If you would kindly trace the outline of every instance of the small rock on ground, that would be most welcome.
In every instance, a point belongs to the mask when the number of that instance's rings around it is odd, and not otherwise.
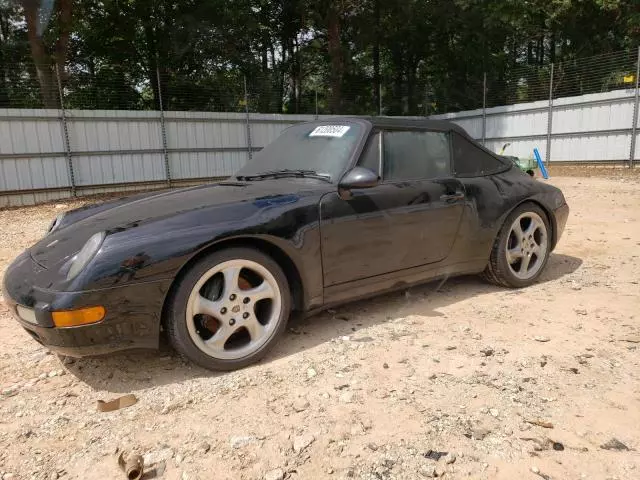
[[[199,443],[197,448],[199,452],[204,453],[206,453],[210,451],[211,447],[211,445],[207,442],[204,441]]]
[[[628,447],[617,439],[613,438],[601,445],[601,449],[611,450],[624,451],[628,451],[629,449]]]
[[[247,445],[256,441],[255,437],[251,436],[235,436],[237,437],[232,437],[230,440],[230,444],[232,448],[239,448]]]
[[[341,394],[339,398],[340,402],[345,403],[352,403],[354,395],[352,391],[346,391],[342,393]]]
[[[475,440],[483,440],[486,436],[490,434],[491,432],[490,430],[484,427],[478,427],[474,429],[473,429],[471,433],[471,437]]]
[[[430,478],[436,478],[437,476],[436,467],[433,465],[422,465],[420,468],[420,473],[423,477]]]
[[[174,451],[170,448],[164,448],[162,449],[156,450],[148,453],[143,456],[144,464],[149,465],[157,464],[163,461],[167,461],[174,457]]]
[[[304,435],[298,436],[294,438],[293,445],[294,452],[299,453],[310,445],[315,441],[315,437],[309,433]]]
[[[535,336],[534,339],[538,342],[545,343],[550,341],[550,338],[546,336]]]
[[[283,480],[284,478],[284,472],[281,468],[277,468],[275,469],[270,471],[265,474],[264,480]]]
[[[302,398],[297,398],[293,403],[293,409],[297,412],[302,412],[306,410],[310,405],[308,401]]]

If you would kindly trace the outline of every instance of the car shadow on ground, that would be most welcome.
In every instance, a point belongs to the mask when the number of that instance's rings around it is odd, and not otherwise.
[[[458,302],[505,289],[488,284],[475,275],[450,279],[443,283],[438,281],[355,302],[305,318],[293,318],[290,322],[287,332],[274,349],[261,363],[268,363],[314,347],[342,336],[357,336],[359,331],[403,316],[418,315],[429,317],[443,317],[439,309]],[[94,389],[116,393],[127,393],[196,378],[221,376],[225,372],[210,372],[182,359],[164,344],[159,351],[140,351],[120,353],[107,356],[65,361],[68,372]],[[557,280],[573,273],[582,265],[582,259],[562,254],[552,254],[539,283]]]

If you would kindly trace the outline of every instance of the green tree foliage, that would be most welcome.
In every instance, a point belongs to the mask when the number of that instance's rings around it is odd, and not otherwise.
[[[244,78],[248,83],[250,109],[263,112],[330,113],[416,115],[480,107],[485,71],[490,104],[544,99],[548,95],[550,63],[556,64],[555,87],[558,94],[592,93],[617,84],[630,73],[619,57],[603,56],[601,60],[583,61],[586,57],[627,50],[632,63],[640,37],[640,10],[634,0],[181,0],[0,0],[0,107],[58,106],[58,74],[63,88],[65,105],[71,108],[122,109],[154,109],[160,106],[172,110],[244,111]]]

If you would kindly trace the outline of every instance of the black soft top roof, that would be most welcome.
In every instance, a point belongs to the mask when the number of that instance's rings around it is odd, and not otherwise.
[[[336,117],[336,119],[359,121],[364,120],[370,122],[374,128],[406,128],[425,129],[444,132],[453,131],[465,137],[475,144],[475,146],[492,156],[505,165],[511,165],[512,162],[508,161],[505,157],[499,155],[482,145],[472,137],[461,127],[455,123],[443,120],[434,120],[426,118],[413,117],[413,118],[373,116],[355,116],[353,117]]]
[[[336,117],[346,121],[350,119],[357,120],[365,120],[371,123],[374,127],[387,128],[417,128],[441,131],[454,131],[468,137],[467,133],[463,128],[452,122],[441,120],[434,120],[426,118],[412,118],[375,116],[360,116],[356,117]]]

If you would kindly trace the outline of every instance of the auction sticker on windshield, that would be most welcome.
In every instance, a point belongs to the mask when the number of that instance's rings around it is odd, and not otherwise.
[[[343,137],[350,128],[350,126],[340,125],[323,125],[315,128],[309,135],[309,137],[334,137],[339,138]]]

